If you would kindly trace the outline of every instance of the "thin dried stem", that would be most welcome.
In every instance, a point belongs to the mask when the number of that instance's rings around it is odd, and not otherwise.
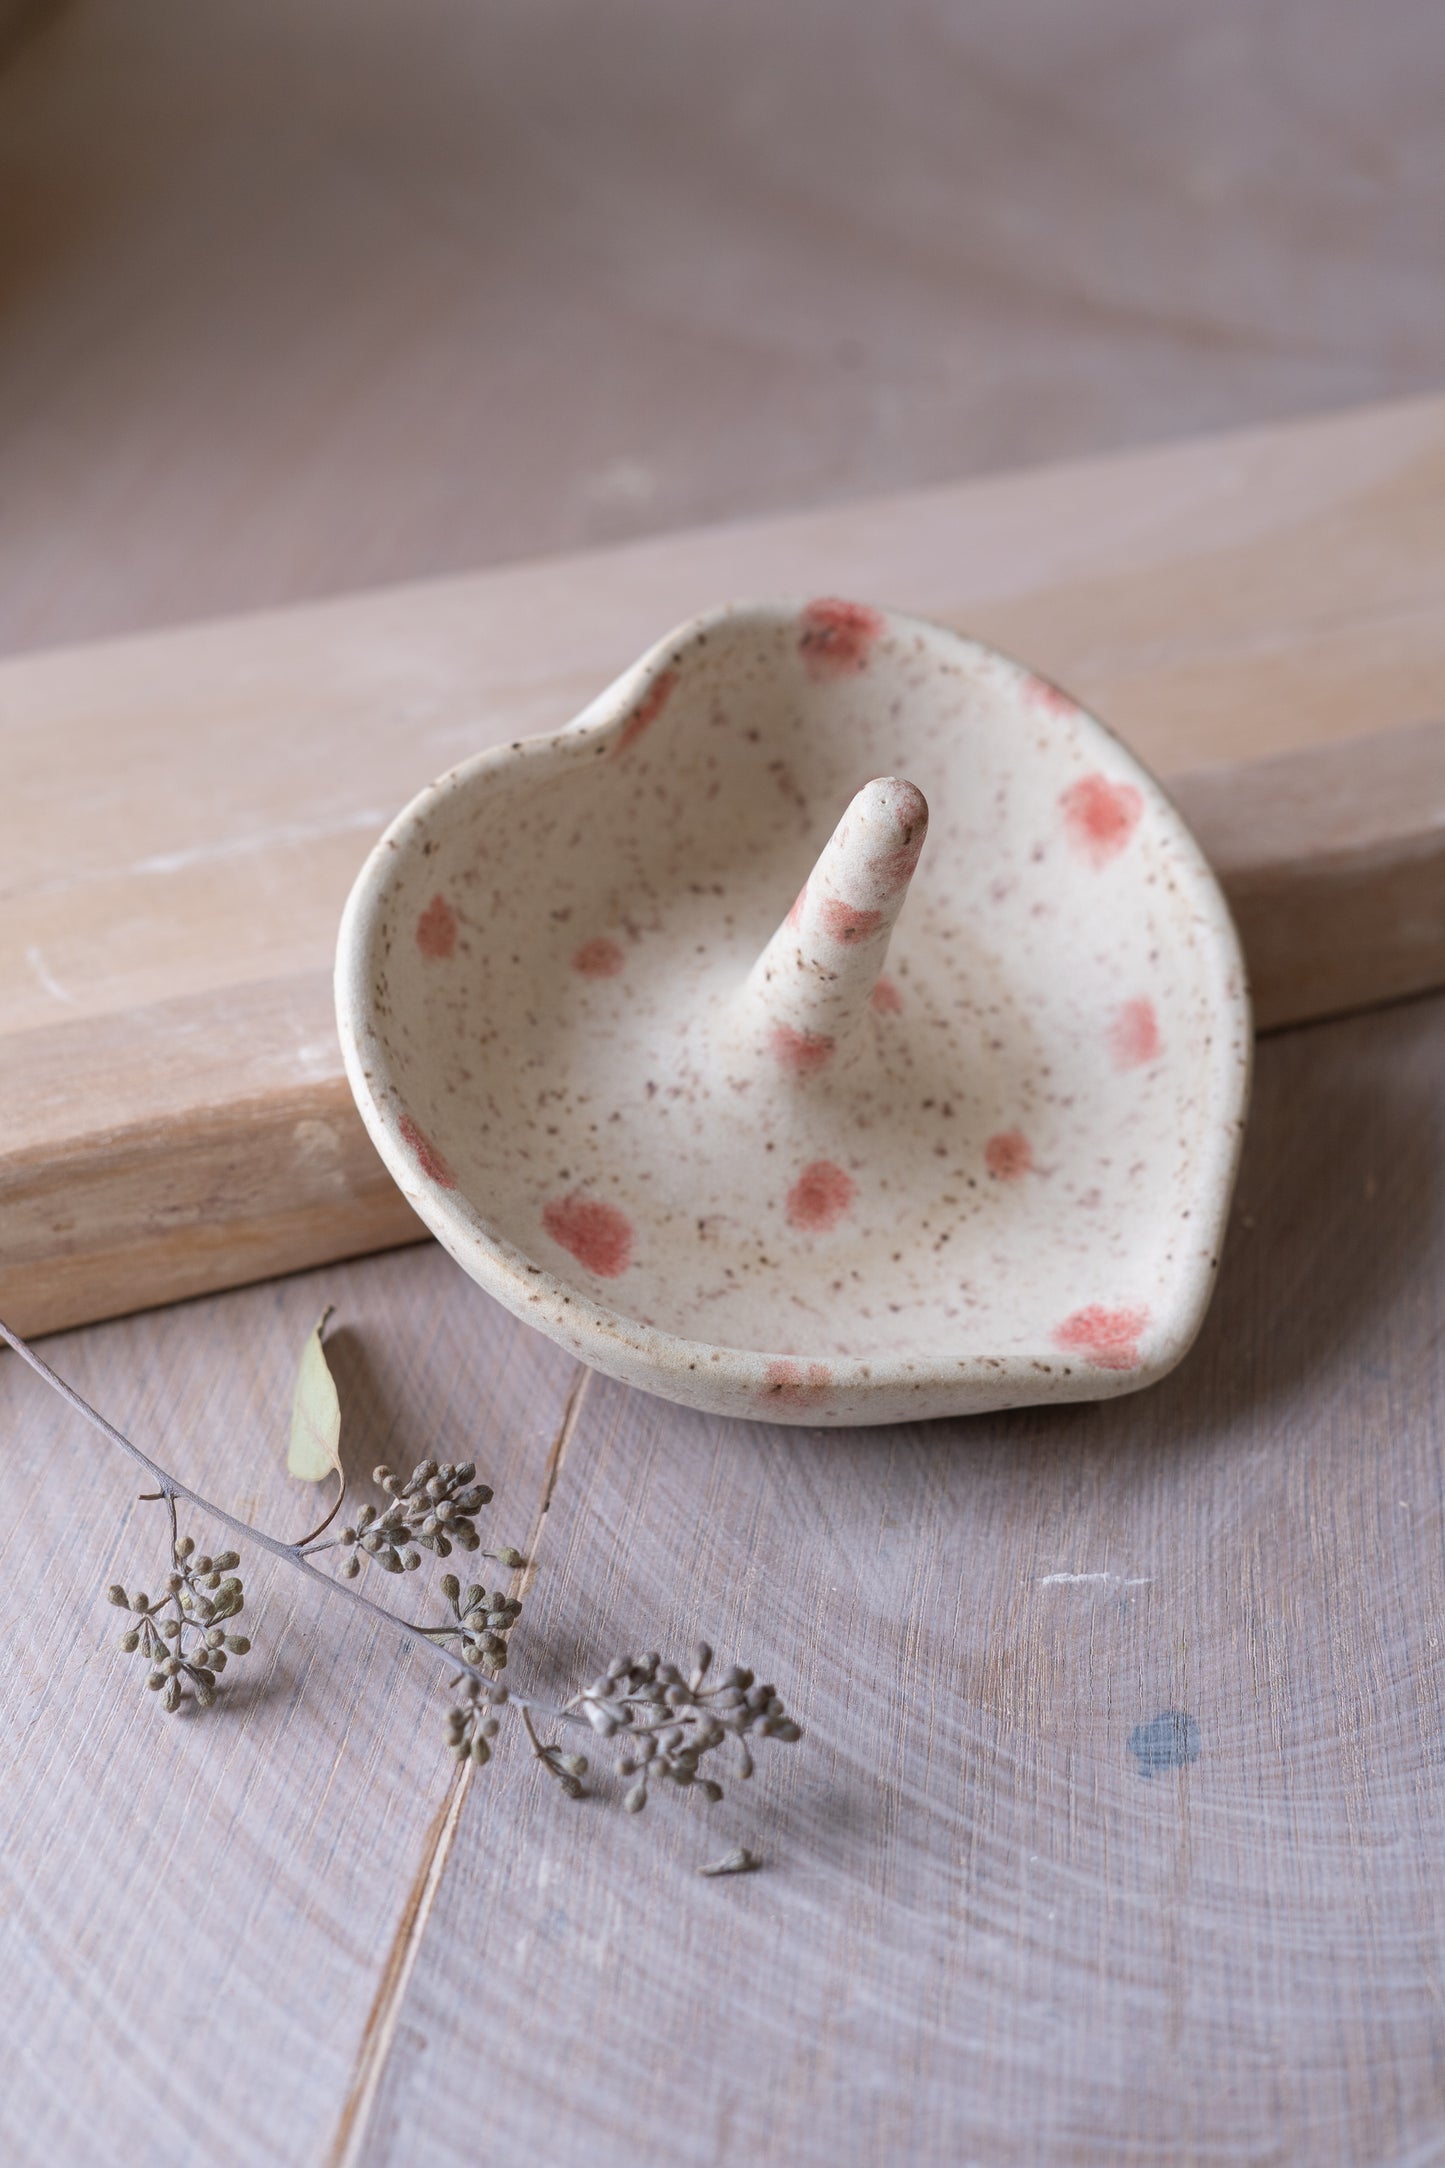
[[[344,1468],[337,1470],[339,1478],[338,1494],[329,1511],[318,1525],[294,1545],[296,1552],[305,1551],[314,1544],[336,1518],[347,1495],[347,1478]],[[320,1548],[330,1548],[335,1546],[329,1545]]]

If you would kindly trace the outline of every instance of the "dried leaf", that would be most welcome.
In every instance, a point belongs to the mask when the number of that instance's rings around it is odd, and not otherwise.
[[[287,1468],[292,1475],[310,1482],[320,1482],[333,1473],[340,1475],[340,1409],[337,1391],[322,1345],[322,1337],[333,1308],[327,1307],[304,1347],[296,1381]]]

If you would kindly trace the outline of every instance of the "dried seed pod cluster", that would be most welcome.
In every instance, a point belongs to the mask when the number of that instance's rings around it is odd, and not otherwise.
[[[456,1758],[483,1766],[490,1761],[504,1707],[516,1707],[535,1756],[570,1798],[582,1797],[589,1766],[586,1756],[538,1735],[537,1719],[617,1739],[626,1810],[636,1813],[646,1805],[654,1781],[698,1792],[709,1802],[723,1797],[716,1751],[734,1741],[734,1774],[752,1775],[751,1735],[791,1743],[803,1736],[774,1687],[738,1665],[709,1680],[713,1652],[699,1643],[687,1669],[654,1653],[619,1657],[560,1709],[508,1690],[495,1675],[507,1665],[510,1634],[522,1611],[521,1599],[447,1572],[438,1584],[450,1617],[438,1625],[406,1620],[357,1589],[338,1591],[350,1603],[467,1669],[453,1681],[456,1699],[447,1716],[447,1740]],[[472,1463],[421,1462],[404,1480],[382,1465],[374,1473],[388,1503],[367,1506],[337,1534],[330,1518],[297,1543],[284,1541],[229,1516],[177,1482],[75,1395],[1,1322],[2,1337],[162,1485],[144,1496],[165,1501],[170,1521],[172,1569],[160,1599],[113,1584],[108,1600],[132,1615],[120,1646],[147,1659],[147,1682],[171,1712],[180,1706],[188,1685],[199,1707],[210,1707],[229,1659],[249,1653],[250,1640],[227,1629],[245,1604],[236,1551],[205,1556],[176,1526],[178,1497],[244,1531],[271,1553],[312,1576],[318,1554],[339,1549],[341,1577],[353,1580],[368,1558],[393,1575],[419,1567],[421,1547],[444,1559],[456,1547],[473,1553],[481,1548],[474,1517],[494,1496]],[[339,1476],[338,1514],[347,1491],[337,1422],[332,1420],[313,1468],[292,1469],[309,1481]],[[739,1848],[698,1871],[721,1876],[749,1871],[760,1862]],[[526,1564],[518,1551],[508,1547],[482,1554],[511,1570]],[[305,1360],[325,1366],[317,1328]]]
[[[469,1552],[481,1547],[474,1515],[493,1498],[491,1487],[476,1480],[476,1463],[441,1463],[423,1459],[404,1480],[383,1464],[374,1471],[374,1479],[391,1501],[384,1509],[369,1504],[340,1532],[339,1545],[348,1554],[340,1569],[343,1577],[354,1578],[369,1557],[390,1574],[414,1570],[421,1564],[417,1544],[444,1558],[456,1547]]]
[[[578,1799],[586,1796],[585,1778],[590,1770],[587,1757],[564,1747],[561,1742],[543,1742],[528,1719],[527,1728],[535,1756],[555,1779],[569,1798]]]
[[[461,1699],[447,1713],[447,1742],[457,1760],[470,1759],[480,1765],[491,1759],[492,1743],[500,1727],[495,1711],[507,1702],[507,1689],[499,1684],[480,1686],[468,1680],[463,1689]]]
[[[803,1736],[771,1683],[758,1683],[752,1671],[735,1665],[710,1684],[705,1683],[712,1663],[712,1650],[704,1642],[695,1649],[689,1672],[655,1654],[613,1658],[606,1671],[570,1702],[604,1739],[625,1734],[625,1746],[617,1764],[618,1774],[630,1782],[622,1804],[632,1813],[646,1806],[652,1781],[667,1781],[683,1788],[696,1787],[710,1803],[722,1799],[722,1784],[714,1774],[702,1772],[706,1759],[732,1739],[738,1754],[733,1774],[746,1779],[754,1770],[747,1734],[793,1743]]]
[[[426,1629],[435,1638],[454,1648],[465,1662],[496,1672],[507,1665],[507,1636],[521,1613],[521,1602],[498,1591],[489,1591],[477,1583],[463,1589],[455,1575],[445,1574],[439,1585],[457,1623],[456,1629]]]
[[[168,1575],[166,1594],[154,1602],[146,1592],[129,1593],[118,1583],[108,1589],[109,1602],[132,1613],[139,1623],[122,1633],[119,1646],[127,1653],[142,1653],[150,1666],[146,1686],[161,1693],[164,1709],[173,1712],[179,1707],[187,1683],[201,1709],[213,1705],[219,1676],[231,1656],[245,1656],[251,1647],[247,1637],[227,1632],[225,1623],[244,1609],[243,1583],[234,1570],[240,1562],[234,1550],[211,1556],[197,1552],[193,1537],[173,1538],[174,1570]]]

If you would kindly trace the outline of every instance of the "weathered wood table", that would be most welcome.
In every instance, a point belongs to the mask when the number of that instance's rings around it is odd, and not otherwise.
[[[4,1792],[0,1797],[0,2154],[6,2159],[465,2164],[526,2149],[549,2162],[837,2163],[1412,2162],[1440,2159],[1445,2118],[1445,1752],[1441,1407],[1445,1376],[1445,998],[1433,996],[1268,1038],[1219,1293],[1199,1347],[1165,1386],[1111,1406],[829,1435],[708,1421],[594,1378],[506,1317],[430,1246],[335,1265],[51,1338],[50,1359],[181,1475],[279,1532],[300,1532],[309,1506],[282,1468],[295,1358],[323,1302],[335,1302],[349,1466],[475,1455],[497,1492],[489,1527],[529,1558],[512,1674],[552,1691],[617,1649],[695,1640],[766,1665],[809,1729],[718,1807],[658,1801],[641,1820],[562,1797],[513,1739],[486,1772],[455,1774],[440,1739],[444,1694],[426,1663],[259,1556],[250,1563],[252,1654],[211,1716],[164,1719],[118,1652],[105,1584],[156,1585],[164,1528],[120,1462],[13,1360],[0,1361]],[[1243,539],[1227,480],[1254,451],[1160,455],[1190,517],[1218,644],[1199,646],[1179,560],[1124,487],[1108,546],[1024,600],[1020,581],[1057,479],[986,485],[975,512],[1002,540],[980,630],[1019,633],[1113,711],[1157,709],[1189,757],[1229,687],[1217,757],[1243,757],[1269,711],[1284,718],[1272,749],[1438,717],[1445,695],[1438,601],[1440,417],[1424,409],[1343,425],[1350,474],[1298,457],[1294,499],[1273,492]],[[84,658],[30,666],[55,697],[182,684],[163,668],[239,631],[87,673]],[[1298,556],[1334,537],[1369,604],[1320,617]],[[628,558],[599,605],[621,615],[686,584],[661,549]],[[783,529],[782,554],[868,568],[863,527]],[[106,1059],[101,1001],[67,1025],[14,1025],[13,1057],[53,1028]],[[192,1197],[171,1249],[148,1220],[146,1257],[205,1257]],[[447,589],[374,615],[382,634],[410,607],[438,629],[467,599]],[[712,1882],[693,1870],[740,1841],[764,1856],[760,1873]],[[80,1254],[28,1215],[29,1273]],[[81,1065],[66,1107],[103,1100],[104,1075]],[[317,845],[319,895],[341,862],[340,827]],[[1138,610],[1106,641],[1099,616],[1134,591]],[[226,700],[255,700],[233,644]],[[315,654],[320,612],[286,652]],[[294,970],[318,969],[298,919]]]

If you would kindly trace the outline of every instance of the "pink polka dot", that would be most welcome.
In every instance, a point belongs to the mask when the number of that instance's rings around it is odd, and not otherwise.
[[[832,939],[845,946],[857,945],[876,933],[883,922],[882,911],[857,908],[830,896],[823,902],[821,915],[824,928]]]
[[[904,1006],[903,996],[895,983],[886,976],[880,976],[874,986],[870,998],[873,1009],[879,1014],[894,1015],[902,1013]]]
[[[893,849],[871,859],[871,870],[889,896],[897,894],[909,884],[916,869],[928,833],[929,815],[927,800],[917,786],[899,780],[896,784],[895,812],[903,828],[903,840]]]
[[[630,1266],[634,1236],[631,1224],[622,1212],[606,1202],[589,1199],[575,1192],[565,1198],[547,1203],[542,1216],[546,1232],[587,1270],[602,1278],[621,1276]]]
[[[594,978],[610,978],[622,973],[625,961],[624,952],[617,942],[606,936],[597,936],[582,944],[572,958],[573,968],[583,976]]]
[[[657,676],[623,725],[611,749],[611,759],[620,758],[643,736],[663,711],[676,686],[679,674],[670,668]]]
[[[423,956],[433,960],[444,960],[451,957],[455,949],[458,932],[458,924],[454,910],[442,895],[437,894],[419,915],[415,932],[416,945]]]
[[[1115,1066],[1121,1070],[1129,1070],[1150,1065],[1159,1058],[1163,1046],[1154,1005],[1150,999],[1141,997],[1121,1004],[1115,1013],[1109,1029],[1109,1046]]]
[[[869,606],[826,597],[809,603],[802,613],[799,647],[807,673],[817,681],[829,681],[861,673],[868,665],[874,645],[886,629],[883,617]]]
[[[855,1183],[844,1169],[829,1160],[818,1160],[805,1166],[786,1197],[786,1216],[795,1229],[808,1232],[828,1231],[838,1224],[852,1204],[856,1191]]]
[[[826,1395],[831,1384],[831,1372],[828,1364],[813,1362],[806,1364],[789,1360],[774,1360],[767,1365],[762,1397],[766,1401],[780,1402],[792,1406],[809,1404]]]
[[[456,1180],[446,1161],[409,1114],[404,1113],[400,1116],[398,1125],[402,1138],[411,1150],[423,1174],[442,1188],[455,1189]]]
[[[1070,842],[1096,867],[1101,867],[1122,852],[1137,827],[1143,812],[1143,794],[1132,784],[1111,782],[1101,774],[1092,774],[1079,779],[1061,797]]]
[[[1096,1304],[1073,1312],[1055,1332],[1055,1344],[1062,1349],[1082,1354],[1094,1367],[1122,1371],[1137,1367],[1140,1359],[1138,1342],[1148,1323],[1149,1313],[1145,1306],[1111,1309]]]
[[[989,1173],[1000,1180],[1011,1181],[1018,1179],[1032,1170],[1034,1164],[1032,1150],[1028,1140],[1020,1130],[991,1135],[985,1146],[985,1163]]]
[[[835,1050],[835,1040],[829,1035],[802,1031],[780,1022],[772,1027],[768,1036],[768,1045],[774,1056],[787,1071],[800,1078],[812,1076],[827,1066]]]
[[[786,922],[788,927],[795,928],[800,924],[808,895],[808,883],[804,882],[787,915]]]

